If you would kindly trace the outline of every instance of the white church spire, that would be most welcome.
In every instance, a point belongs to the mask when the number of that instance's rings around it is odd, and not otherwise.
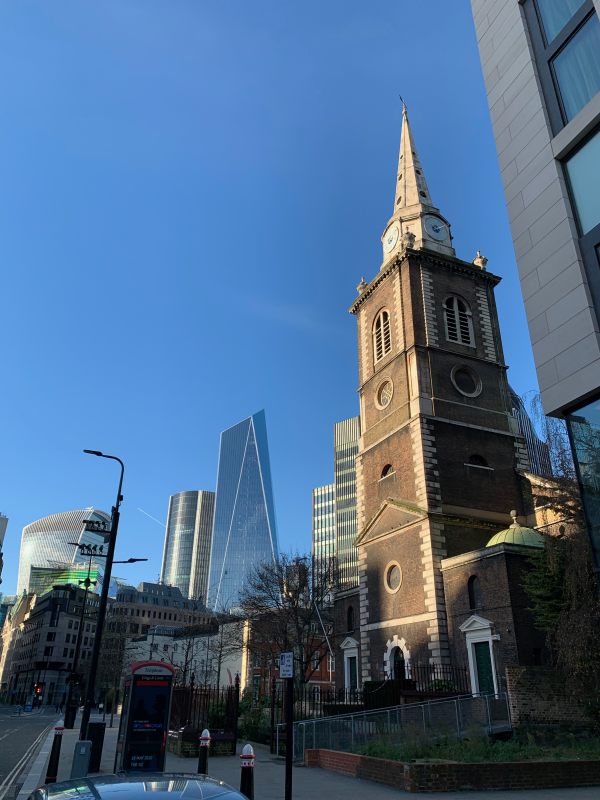
[[[403,104],[402,126],[393,215],[389,221],[382,237],[383,253],[383,267],[392,256],[406,248],[431,250],[448,255],[456,255],[451,243],[451,236],[449,224],[432,202],[424,172],[417,152],[409,122],[406,105]]]

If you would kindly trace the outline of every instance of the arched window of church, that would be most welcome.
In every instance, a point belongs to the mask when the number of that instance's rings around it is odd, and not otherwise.
[[[489,466],[485,458],[478,454],[473,454],[468,457],[467,463],[472,466],[485,467]]]
[[[480,608],[482,605],[481,590],[479,578],[473,575],[468,579],[468,586],[469,608],[473,610]]]
[[[388,311],[384,309],[379,312],[375,320],[373,328],[373,340],[374,362],[375,364],[391,351],[391,334],[390,319]]]
[[[381,475],[382,478],[386,477],[394,472],[393,467],[391,464],[386,464],[383,469]]]
[[[347,610],[347,631],[353,631],[355,627],[355,621],[354,610],[353,606],[349,606]]]
[[[444,302],[444,317],[446,333],[446,337],[448,341],[470,346],[474,346],[474,338],[471,311],[465,301],[456,296],[449,296]]]

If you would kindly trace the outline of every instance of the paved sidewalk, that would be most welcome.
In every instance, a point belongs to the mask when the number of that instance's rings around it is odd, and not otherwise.
[[[373,782],[342,775],[318,768],[307,768],[298,765],[293,771],[293,800],[347,800],[352,797],[358,800],[399,800],[399,796],[409,796],[403,791]],[[426,800],[551,800],[599,800],[600,791],[598,787],[585,788],[529,791],[504,791],[437,793],[420,793],[414,796]],[[255,744],[256,762],[254,775],[256,800],[281,800],[284,796],[285,766],[283,761],[271,755],[267,747]],[[214,757],[209,760],[209,775],[239,789],[240,773],[240,758],[236,756]],[[74,749],[78,738],[78,725],[71,731],[65,731],[62,744],[58,780],[69,780]],[[118,732],[118,720],[115,720],[115,727],[106,729],[101,768],[101,773],[112,773]],[[196,774],[197,758],[183,758],[168,752],[166,760],[166,772]],[[47,757],[40,771],[41,757],[36,760],[39,778],[31,773],[23,787],[42,784],[46,775]],[[26,800],[27,795],[21,794],[18,800]]]

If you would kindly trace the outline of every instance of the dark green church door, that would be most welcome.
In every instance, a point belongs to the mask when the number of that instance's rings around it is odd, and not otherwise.
[[[489,643],[487,641],[474,643],[474,648],[475,662],[477,673],[478,692],[484,694],[494,693],[494,688],[493,671],[491,659],[491,655]]]

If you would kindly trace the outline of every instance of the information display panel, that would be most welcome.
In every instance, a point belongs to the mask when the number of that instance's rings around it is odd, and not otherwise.
[[[165,754],[169,720],[174,669],[163,662],[137,662],[132,665],[132,673],[128,685],[126,709],[122,723],[123,742],[120,751],[120,768],[127,772],[164,772]]]

